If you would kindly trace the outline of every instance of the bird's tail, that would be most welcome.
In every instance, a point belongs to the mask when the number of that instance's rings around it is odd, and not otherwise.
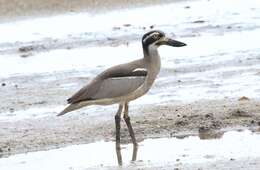
[[[69,112],[73,111],[82,107],[86,106],[87,104],[86,105],[83,101],[82,103],[80,102],[78,103],[76,103],[68,105],[65,109],[58,114],[57,115],[57,116],[61,116]]]
[[[71,106],[70,104],[69,106],[68,106],[62,111],[58,114],[57,115],[57,116],[61,116],[69,112],[70,112],[71,108],[70,110]]]

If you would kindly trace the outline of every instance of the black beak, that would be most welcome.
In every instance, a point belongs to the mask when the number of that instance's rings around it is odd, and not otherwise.
[[[167,45],[175,47],[179,47],[186,46],[186,44],[182,42],[178,41],[168,38],[164,38],[164,39],[157,43],[157,45]]]

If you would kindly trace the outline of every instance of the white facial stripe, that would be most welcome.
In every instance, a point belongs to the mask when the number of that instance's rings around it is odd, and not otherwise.
[[[144,40],[143,38],[143,42],[144,42],[151,36],[147,36]]]

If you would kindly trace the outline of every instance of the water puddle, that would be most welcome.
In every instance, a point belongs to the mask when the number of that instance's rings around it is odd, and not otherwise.
[[[243,131],[232,131],[211,136],[200,134],[200,136],[191,136],[183,138],[171,138],[149,139],[145,140],[139,144],[137,155],[137,161],[133,163],[131,162],[132,150],[132,144],[122,145],[123,169],[131,167],[139,168],[144,167],[151,167],[169,165],[176,165],[181,163],[183,165],[191,165],[201,163],[215,162],[228,160],[249,159],[256,159],[260,158],[260,149],[257,147],[260,140],[260,134],[247,130]],[[75,169],[79,170],[84,169],[110,169],[108,168],[115,169],[117,166],[117,160],[114,142],[106,142],[102,141],[96,143],[80,145],[75,145],[63,148],[45,151],[33,152],[25,154],[20,154],[5,158],[0,159],[0,169],[3,170],[47,170],[55,169],[64,170],[70,170]]]

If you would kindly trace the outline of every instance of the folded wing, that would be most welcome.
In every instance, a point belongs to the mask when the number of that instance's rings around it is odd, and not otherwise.
[[[67,100],[69,104],[77,103],[82,101],[99,99],[106,98],[110,98],[122,96],[127,94],[137,89],[143,83],[145,79],[147,74],[147,70],[142,68],[141,69],[137,68],[132,68],[124,67],[124,69],[121,68],[123,67],[113,67],[113,68],[104,72],[99,75],[87,85],[81,89],[70,98]]]
[[[97,99],[108,98],[112,98],[126,95],[134,91],[144,83],[145,77],[146,76],[134,76],[130,77],[122,77],[110,78],[103,80],[102,84],[101,84],[99,89],[96,94],[91,97],[91,99]]]

